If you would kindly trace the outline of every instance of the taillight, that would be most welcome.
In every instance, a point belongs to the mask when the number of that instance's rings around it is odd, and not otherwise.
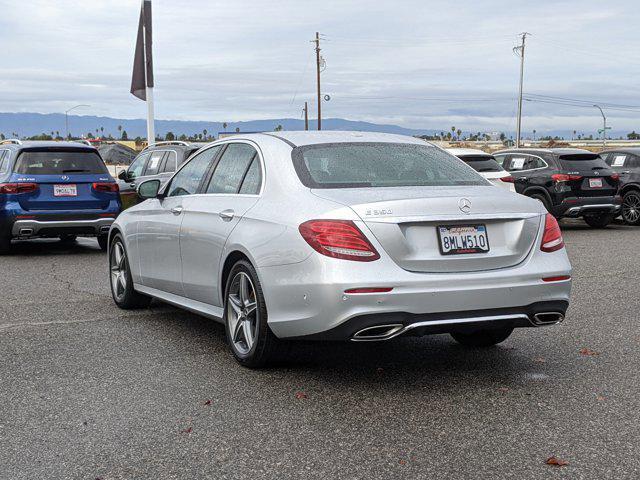
[[[584,177],[580,175],[570,174],[553,174],[551,177],[553,181],[557,183],[560,182],[575,181],[580,180]]]
[[[119,188],[117,183],[113,182],[96,182],[92,184],[92,186],[93,190],[99,192],[108,192],[115,193],[119,192]]]
[[[542,252],[553,252],[561,249],[564,247],[564,243],[560,227],[555,217],[550,214],[546,214],[545,225],[541,247]]]
[[[380,255],[357,226],[352,221],[346,220],[312,220],[304,223],[299,226],[299,231],[302,236],[313,249],[324,255],[335,258],[357,261],[373,261],[379,259]]]
[[[621,176],[617,173],[614,173],[609,177],[613,180],[617,182],[619,181],[620,177]]]
[[[513,183],[515,182],[515,178],[511,176],[505,176],[507,177],[502,177],[499,179],[503,182],[509,183]]]
[[[0,183],[0,194],[17,194],[32,193],[38,190],[39,186],[35,183]]]

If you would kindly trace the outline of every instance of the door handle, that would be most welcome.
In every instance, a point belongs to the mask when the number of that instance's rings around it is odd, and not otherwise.
[[[172,208],[171,211],[174,215],[179,215],[182,213],[183,209],[183,207],[179,206]]]
[[[632,172],[628,171],[624,171],[620,172],[620,174],[629,174]]]
[[[225,221],[229,221],[233,219],[235,214],[235,212],[233,210],[229,209],[228,210],[224,210],[219,213],[220,218],[221,218]]]
[[[130,187],[135,189],[137,185],[135,184],[137,183],[130,183],[129,187],[130,185]]]

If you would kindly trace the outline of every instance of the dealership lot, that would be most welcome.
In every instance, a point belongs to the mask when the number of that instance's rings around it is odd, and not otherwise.
[[[116,308],[109,293],[106,258],[94,240],[82,239],[73,248],[47,241],[18,244],[11,255],[2,258],[0,326],[0,468],[1,478],[239,478],[253,476],[332,478],[433,478],[447,474],[461,477],[578,478],[636,478],[640,473],[640,327],[640,258],[637,254],[640,229],[617,224],[605,230],[592,230],[581,222],[564,222],[563,231],[574,269],[574,292],[567,320],[561,326],[518,330],[498,348],[480,351],[464,350],[446,335],[376,344],[301,344],[294,346],[289,364],[255,372],[238,366],[225,346],[223,326],[156,302],[149,310],[124,312]],[[559,468],[544,464],[552,455],[570,463]]]

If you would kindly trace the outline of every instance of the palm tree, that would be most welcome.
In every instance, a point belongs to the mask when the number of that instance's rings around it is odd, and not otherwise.
[[[452,137],[454,136],[456,131],[456,127],[454,126],[452,126],[451,129],[452,133]]]
[[[535,142],[536,138],[536,129],[533,129],[533,139]]]
[[[226,133],[227,125],[228,125],[225,121],[223,124],[223,128]]]
[[[203,136],[205,139],[206,141],[207,134],[207,132],[208,134],[207,129],[203,129]]]
[[[460,140],[461,135],[462,131],[459,129],[458,128],[456,132],[457,134],[458,140]]]
[[[235,130],[237,134],[238,133],[240,132],[240,128],[238,127],[237,126]]]
[[[577,131],[575,130],[573,130],[572,140],[574,139],[577,133]]]

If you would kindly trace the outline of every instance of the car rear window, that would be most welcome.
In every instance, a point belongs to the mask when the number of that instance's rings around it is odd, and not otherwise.
[[[494,157],[490,156],[479,156],[460,156],[461,159],[475,170],[478,172],[500,172],[505,170],[497,163]]]
[[[483,178],[457,158],[433,146],[395,143],[335,143],[304,146],[295,148],[292,155],[297,174],[304,185],[311,188],[326,188],[390,187],[405,186],[471,186],[488,184]]]
[[[559,156],[560,164],[563,169],[572,171],[591,170],[600,168],[605,169],[609,167],[604,160],[597,154],[572,154],[570,155],[563,155]]]
[[[108,173],[106,166],[100,157],[96,152],[88,150],[48,150],[28,150],[21,153],[18,158],[15,169],[15,173],[33,175],[51,175],[74,174],[99,174]]]

